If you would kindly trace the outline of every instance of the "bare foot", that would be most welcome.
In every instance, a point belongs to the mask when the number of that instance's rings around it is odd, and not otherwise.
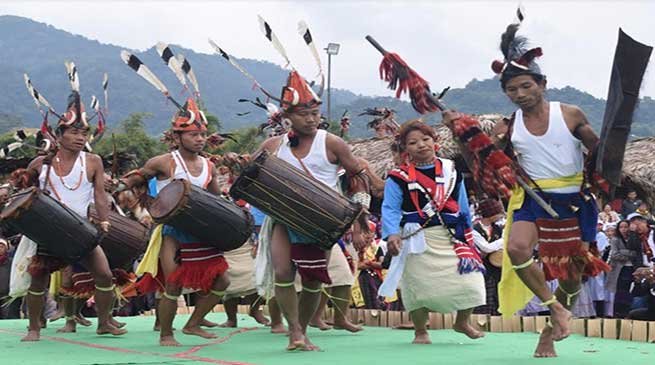
[[[111,317],[110,319],[110,323],[115,327],[118,328],[122,328],[126,326],[126,323],[124,322],[120,322],[115,319],[116,318]]]
[[[347,320],[342,321],[344,322],[336,321],[335,320],[334,329],[339,330],[345,330],[354,333],[358,332],[363,330],[363,327],[356,325],[351,322]]]
[[[551,309],[552,337],[554,341],[558,341],[562,340],[566,338],[570,335],[569,322],[572,316],[571,312],[566,309],[563,306],[559,305],[552,308]]]
[[[161,329],[161,327],[159,323],[157,321],[153,326],[153,331],[159,332]]]
[[[76,323],[81,325],[85,327],[88,327],[92,325],[92,322],[79,314],[74,316]]]
[[[76,332],[76,321],[74,320],[67,320],[64,326],[56,331],[58,333],[72,333]]]
[[[302,333],[301,331],[297,330],[295,331],[291,331],[289,335],[289,343],[286,349],[288,351],[300,350],[304,350],[306,346],[305,337]]]
[[[210,333],[204,330],[198,326],[185,326],[182,330],[183,333],[189,335],[193,335],[208,339],[213,339],[218,337],[216,334]]]
[[[219,326],[217,323],[210,321],[204,318],[200,321],[200,326],[205,327],[211,328]]]
[[[533,356],[538,358],[545,357],[558,357],[555,351],[552,333],[553,329],[547,325],[542,331],[539,340],[538,344]]]
[[[453,329],[457,332],[465,334],[467,336],[472,339],[477,339],[485,336],[484,332],[478,330],[473,326],[467,322],[464,322],[466,323],[459,325],[461,324],[456,323],[453,325]]]
[[[238,321],[229,319],[224,322],[220,324],[219,323],[219,327],[224,328],[236,328],[237,326],[237,322]]]
[[[424,329],[425,330],[415,330],[415,338],[412,343],[415,344],[430,344],[432,343],[429,336],[428,332]]]
[[[321,319],[316,320],[310,321],[309,326],[312,327],[320,329],[322,331],[324,331],[332,329],[333,327],[329,325],[324,321]]]
[[[24,342],[28,342],[39,341],[40,339],[40,331],[36,330],[28,330],[28,331],[27,335],[22,338],[21,341]]]
[[[276,334],[285,334],[287,333],[287,329],[285,327],[283,323],[279,323],[275,324],[271,324],[271,331],[269,332]]]
[[[160,339],[160,346],[180,346],[180,343],[176,341],[173,335],[168,335],[170,336],[161,336]]]
[[[118,336],[123,335],[127,333],[127,330],[118,328],[109,323],[107,323],[103,325],[99,325],[96,331],[98,335],[110,334],[116,336]]]
[[[257,323],[267,326],[270,324],[270,320],[266,317],[264,315],[262,311],[260,310],[251,310],[249,314],[252,318],[256,320]]]
[[[321,349],[317,346],[312,343],[306,335],[305,336],[305,347],[301,350],[306,351],[321,351]]]

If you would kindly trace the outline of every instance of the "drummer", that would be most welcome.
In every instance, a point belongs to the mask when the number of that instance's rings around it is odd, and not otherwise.
[[[503,244],[502,233],[504,225],[502,223],[504,216],[504,208],[501,202],[495,199],[484,199],[478,204],[477,212],[481,219],[473,225],[473,239],[477,248],[481,255],[486,271],[484,275],[486,292],[486,304],[479,306],[474,309],[474,313],[481,314],[496,315],[500,315],[498,311],[498,293],[497,289],[501,276],[501,268],[498,262],[493,258],[496,257],[502,260],[502,252]]]
[[[337,191],[338,171],[340,164],[351,176],[362,172],[363,168],[342,139],[324,130],[319,130],[321,101],[306,82],[296,71],[292,71],[282,92],[281,103],[283,121],[291,127],[288,133],[270,138],[262,144],[261,149],[266,150]],[[287,350],[319,350],[309,339],[306,332],[308,324],[318,305],[322,289],[320,283],[331,284],[327,269],[326,253],[308,238],[275,221],[270,238],[275,284],[275,296],[288,323],[289,329],[289,342]],[[302,281],[302,293],[297,297],[294,286],[294,278],[297,269]],[[358,224],[354,224],[354,244],[364,246]]]
[[[139,282],[140,292],[146,292],[164,289],[157,309],[160,320],[160,346],[180,346],[173,334],[172,324],[177,310],[177,300],[183,288],[199,290],[204,294],[198,300],[193,313],[182,330],[184,334],[210,338],[218,337],[201,328],[204,316],[218,303],[229,283],[227,274],[228,264],[220,250],[199,240],[188,233],[167,225],[159,225],[154,231],[145,257],[138,272],[143,271],[147,273]],[[216,195],[222,194],[217,173],[213,163],[199,154],[205,147],[207,136],[207,120],[193,99],[188,99],[182,108],[174,116],[172,123],[172,135],[177,146],[172,152],[153,157],[140,169],[130,172],[120,180],[117,191],[147,184],[151,178],[156,177],[157,191],[161,193],[162,189],[174,179],[183,179]],[[175,260],[179,252],[181,260],[180,264]],[[158,272],[157,256],[162,272]]]
[[[27,168],[27,173],[32,183],[42,187],[54,197],[82,217],[87,217],[88,206],[94,203],[100,220],[99,228],[108,233],[110,226],[108,219],[108,201],[104,192],[103,167],[101,158],[94,154],[83,152],[90,129],[79,93],[74,90],[69,97],[67,111],[58,122],[55,133],[59,147],[54,155],[40,156],[34,159]],[[97,334],[122,335],[128,331],[114,326],[111,322],[111,311],[114,298],[114,285],[112,281],[112,275],[106,256],[100,247],[96,246],[88,255],[79,262],[83,266],[92,274],[95,284],[95,299],[98,315]],[[26,298],[29,320],[28,334],[21,341],[38,341],[40,337],[41,317],[43,310],[45,292],[49,274],[66,266],[63,260],[50,256],[37,255],[31,261],[29,269],[32,279]],[[60,244],[72,244],[72,242],[63,242]]]

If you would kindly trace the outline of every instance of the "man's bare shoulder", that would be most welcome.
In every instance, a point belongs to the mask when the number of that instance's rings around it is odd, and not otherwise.
[[[43,159],[44,161],[45,156],[39,156],[35,158],[29,163],[29,164],[27,168],[29,170],[34,170],[36,171],[40,170],[43,164]]]
[[[326,143],[328,148],[330,149],[337,148],[345,146],[347,146],[347,143],[340,137],[334,134],[328,132],[326,136]]]
[[[261,145],[260,150],[266,150],[269,152],[274,152],[277,148],[279,145],[282,138],[282,136],[276,136],[266,139]]]
[[[584,111],[578,106],[573,104],[570,104],[560,103],[560,105],[562,112],[565,117],[570,117],[578,119],[580,118],[584,118],[586,119]]]

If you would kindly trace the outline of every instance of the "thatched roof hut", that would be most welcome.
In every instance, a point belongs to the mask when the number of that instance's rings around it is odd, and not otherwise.
[[[640,198],[646,201],[651,207],[655,207],[655,166],[652,159],[655,154],[655,137],[647,137],[634,140],[628,143],[624,157],[623,172],[623,185],[628,188],[635,188]]]
[[[393,141],[392,137],[379,138],[373,137],[374,138],[354,140],[350,142],[353,152],[357,156],[366,159],[375,172],[380,176],[386,176],[386,172],[393,167],[392,155],[390,147]],[[438,143],[440,147],[438,155],[452,159],[459,159],[459,149],[453,138],[449,129],[440,123],[435,129],[439,138]],[[497,114],[486,114],[477,116],[481,123],[482,127],[485,132],[489,133],[493,127],[504,116]]]

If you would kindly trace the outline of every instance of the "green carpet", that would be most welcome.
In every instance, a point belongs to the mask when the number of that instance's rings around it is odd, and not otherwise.
[[[118,318],[128,322],[129,333],[123,337],[97,336],[92,328],[78,327],[78,332],[73,334],[57,334],[55,329],[64,324],[61,320],[51,324],[42,333],[42,341],[34,343],[22,343],[18,341],[25,332],[26,320],[0,320],[0,337],[1,361],[2,365],[111,364],[194,364],[321,365],[353,365],[370,363],[375,365],[434,364],[463,364],[501,365],[558,364],[595,365],[628,363],[632,365],[653,364],[655,357],[655,344],[590,338],[574,335],[557,345],[558,359],[535,359],[531,357],[538,335],[528,333],[489,333],[481,340],[473,341],[451,330],[430,331],[433,345],[411,345],[413,331],[368,327],[357,335],[335,330],[323,332],[313,329],[309,333],[314,343],[322,348],[321,352],[285,352],[286,336],[269,334],[268,329],[257,325],[245,315],[239,315],[241,329],[210,329],[220,337],[216,340],[207,340],[193,336],[186,336],[177,330],[177,338],[184,346],[166,349],[157,345],[158,334],[152,331],[153,317]],[[224,313],[211,313],[209,319],[215,321],[224,321]],[[186,314],[176,317],[175,327],[181,328],[186,320]]]

